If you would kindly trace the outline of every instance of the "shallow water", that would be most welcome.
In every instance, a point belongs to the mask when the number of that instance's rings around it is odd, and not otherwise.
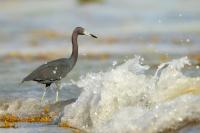
[[[199,2],[198,0],[184,1],[179,0],[162,2],[158,0],[140,1],[125,0],[124,2],[113,0],[105,0],[105,2],[98,4],[92,4],[80,5],[75,1],[68,1],[64,0],[56,1],[42,1],[38,0],[32,1],[9,0],[7,1],[1,1],[0,10],[0,24],[1,28],[0,35],[0,44],[2,48],[0,51],[0,55],[5,55],[11,52],[34,53],[53,51],[57,50],[63,52],[63,49],[67,49],[68,54],[71,50],[70,45],[66,46],[66,40],[68,45],[69,44],[71,32],[75,26],[82,26],[99,37],[98,41],[91,39],[81,37],[80,54],[85,55],[89,53],[128,54],[141,53],[182,54],[187,55],[194,54],[198,54],[200,50],[199,43],[199,35],[200,11],[198,7]]]
[[[54,103],[55,97],[55,92],[52,85],[52,89],[48,91],[46,99],[46,106],[52,103],[51,110],[60,113],[65,106],[64,114],[58,117],[56,121],[53,125],[45,124],[18,124],[18,129],[2,129],[0,131],[19,132],[23,131],[32,132],[38,125],[37,132],[48,132],[48,130],[59,132],[68,131],[68,129],[57,128],[58,121],[70,123],[71,126],[84,130],[95,132],[103,132],[107,131],[112,132],[120,132],[124,131],[124,126],[127,126],[127,132],[151,132],[164,131],[169,127],[175,130],[180,125],[182,125],[185,119],[199,120],[198,108],[199,92],[199,77],[200,69],[194,65],[186,65],[190,64],[187,58],[178,59],[170,62],[161,64],[158,70],[154,65],[147,66],[142,64],[143,59],[130,57],[121,57],[119,56],[116,61],[114,57],[107,60],[96,60],[80,59],[73,71],[63,80],[60,98],[61,101],[67,100],[73,98],[78,98],[78,100],[72,105],[63,104],[62,107]],[[28,116],[40,114],[42,109],[39,101],[42,94],[41,86],[33,82],[25,83],[19,86],[18,85],[23,77],[30,71],[43,62],[44,61],[27,62],[16,60],[12,60],[11,62],[3,63],[1,65],[2,76],[0,82],[1,86],[1,114],[10,113],[22,116]],[[164,112],[171,112],[170,117]],[[153,121],[155,129],[150,126]],[[141,121],[146,120],[146,125]],[[9,108],[4,108],[6,104]],[[158,123],[162,123],[161,125],[166,125],[163,127]],[[190,130],[194,130],[197,128],[195,127]],[[183,132],[190,129],[186,129],[181,132]],[[14,65],[16,69],[12,69]]]
[[[60,113],[51,124],[33,123],[35,124],[18,123],[16,129],[0,129],[0,132],[33,133],[37,132],[46,133],[71,132],[72,130],[60,128],[56,127],[60,121],[69,123],[73,126],[81,129],[93,132],[125,132],[123,127],[126,127],[126,132],[156,132],[180,130],[181,133],[185,133],[190,132],[194,133],[199,131],[199,125],[195,126],[189,126],[194,121],[199,121],[199,78],[200,72],[199,65],[200,19],[199,0],[193,0],[187,1],[177,0],[164,2],[159,0],[140,1],[128,0],[119,1],[115,0],[106,0],[102,3],[98,4],[79,5],[77,2],[64,0],[56,1],[51,0],[47,1],[33,0],[35,1],[15,0],[1,1],[0,8],[0,75],[0,114],[13,113],[19,115],[35,115],[40,114],[44,105],[50,105],[50,111],[56,112]],[[74,26],[82,26],[99,37],[98,41],[84,36],[79,38],[80,43],[79,48],[80,57],[76,66],[62,82],[62,89],[60,95],[61,102],[54,104],[55,96],[55,91],[53,87],[49,90],[44,104],[40,104],[40,99],[43,91],[41,86],[33,82],[26,83],[19,85],[24,76],[25,76],[38,66],[48,60],[66,56],[71,52],[70,36]],[[141,55],[145,59],[141,62],[133,58],[135,54]],[[69,105],[66,101],[72,98],[79,98],[74,104]],[[187,55],[190,59],[180,58]],[[143,66],[141,63],[148,65],[149,68]],[[189,60],[192,64],[187,66]],[[158,65],[162,69],[158,71]],[[172,62],[166,65],[165,62]],[[155,74],[157,70],[159,74]],[[65,106],[64,112],[62,111]]]
[[[26,124],[22,125],[18,124],[20,128],[16,128],[12,129],[14,128],[8,129],[0,129],[0,132],[5,133],[3,132],[8,133],[73,133],[70,129],[62,128],[60,128],[55,125],[39,124]]]

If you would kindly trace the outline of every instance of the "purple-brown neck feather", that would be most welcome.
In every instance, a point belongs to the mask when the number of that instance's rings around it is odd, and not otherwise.
[[[78,35],[78,31],[76,30],[74,30],[72,36],[72,53],[70,57],[71,60],[72,58],[73,62],[73,66],[76,64],[78,56],[78,41],[77,43]]]

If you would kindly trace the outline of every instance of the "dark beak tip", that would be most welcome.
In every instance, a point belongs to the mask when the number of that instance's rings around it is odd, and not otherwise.
[[[90,34],[92,37],[97,38],[98,38],[98,37],[92,34]]]

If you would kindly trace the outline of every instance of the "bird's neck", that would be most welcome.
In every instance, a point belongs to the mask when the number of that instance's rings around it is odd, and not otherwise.
[[[74,64],[72,65],[75,65],[76,62],[78,57],[78,42],[77,41],[78,37],[78,33],[77,32],[73,32],[72,37],[72,53],[70,57],[70,58],[73,62]]]

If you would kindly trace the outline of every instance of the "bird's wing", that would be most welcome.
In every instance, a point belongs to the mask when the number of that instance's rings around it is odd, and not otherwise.
[[[24,79],[22,82],[27,81],[33,80],[36,81],[46,81],[44,80],[53,81],[58,80],[66,76],[67,73],[69,72],[70,64],[64,60],[60,60],[62,59],[58,60],[55,60],[42,65],[36,69],[30,74],[26,77]]]

